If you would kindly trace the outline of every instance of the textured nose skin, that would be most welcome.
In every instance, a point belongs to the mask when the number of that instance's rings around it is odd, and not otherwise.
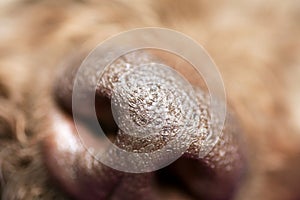
[[[45,142],[45,160],[50,172],[62,188],[77,199],[162,199],[155,179],[155,172],[138,174],[132,174],[118,171],[110,168],[100,163],[84,148],[79,140],[72,118],[56,109],[53,121],[53,132]],[[241,132],[234,117],[228,113],[224,128],[217,143],[207,155],[199,157],[199,153],[205,144],[205,133],[214,127],[214,123],[210,115],[208,94],[195,87],[197,104],[201,112],[196,132],[192,137],[193,141],[187,151],[179,159],[164,170],[174,174],[184,187],[185,192],[192,199],[202,199],[220,200],[231,199],[240,182],[242,176],[245,171],[246,162],[241,144],[240,136]],[[143,53],[136,52],[128,56],[123,56],[101,74],[101,78],[96,89],[96,109],[101,110],[101,114],[110,113],[103,99],[112,98],[114,89],[124,79],[123,75],[129,72],[134,73],[141,73],[140,63],[152,63],[158,59]],[[128,151],[135,151],[146,150],[150,152],[158,149],[166,144],[176,132],[175,126],[168,126],[169,130],[146,138],[137,138],[130,133],[118,131],[114,144]],[[72,98],[72,87],[78,64],[71,64],[58,80],[54,91],[58,104],[71,113]],[[101,145],[101,138],[95,137],[87,127],[83,140]],[[149,121],[147,113],[135,116],[135,122],[141,119],[140,123]],[[96,73],[87,74],[89,80],[98,80]],[[83,106],[82,115],[88,118],[90,114],[85,112]],[[165,81],[171,77],[162,75],[159,77]],[[145,101],[139,96],[136,100]],[[122,125],[126,127],[126,121],[123,121]],[[111,120],[106,120],[108,127]],[[190,96],[185,95],[187,102]],[[89,81],[81,80],[83,84]],[[132,101],[133,105],[139,101]],[[169,112],[175,110],[170,107]],[[150,77],[152,72],[147,72]],[[81,126],[85,127],[84,121]]]

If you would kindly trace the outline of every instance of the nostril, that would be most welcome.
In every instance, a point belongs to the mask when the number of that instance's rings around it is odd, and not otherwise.
[[[114,120],[112,111],[111,107],[111,103],[109,98],[105,96],[96,95],[95,100],[95,109],[99,124],[108,138],[112,141],[114,141],[118,131],[118,127]]]

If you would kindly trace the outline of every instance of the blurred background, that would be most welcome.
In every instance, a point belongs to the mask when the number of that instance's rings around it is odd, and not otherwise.
[[[160,1],[142,0],[127,1],[123,0],[100,1],[92,0],[62,0],[58,1],[46,0],[0,0],[0,96],[10,96],[9,102],[2,103],[2,107],[10,107],[10,103],[17,105],[16,112],[31,113],[30,109],[36,108],[36,94],[32,95],[31,91],[38,85],[49,85],[62,62],[71,54],[86,49],[90,50],[106,38],[125,30],[150,26],[171,28],[190,36],[203,45],[218,66],[224,80],[228,102],[235,110],[243,127],[249,154],[249,172],[236,198],[242,200],[295,200],[300,199],[300,68],[300,0],[260,0],[244,1],[240,0],[218,1],[201,0],[197,1],[164,0]],[[17,128],[25,128],[35,130],[34,125],[26,113],[24,123],[17,124]],[[26,136],[18,135],[20,140],[30,140],[38,136],[38,131],[31,131]],[[0,110],[0,116],[7,116],[11,112]],[[1,147],[0,151],[2,156],[5,148]],[[1,125],[0,129],[4,130],[6,125]]]

